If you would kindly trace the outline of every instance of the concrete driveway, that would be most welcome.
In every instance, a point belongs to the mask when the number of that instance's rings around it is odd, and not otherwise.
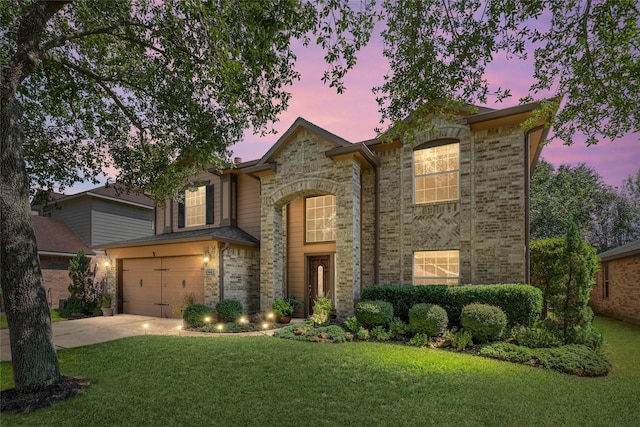
[[[185,331],[177,328],[182,325],[182,319],[170,319],[124,314],[120,314],[110,317],[97,317],[57,322],[52,324],[54,344],[57,349],[80,347],[127,337],[147,334],[152,335],[162,335],[212,337],[235,335],[258,335],[263,334],[272,335],[273,331],[256,332],[239,334],[225,334],[205,333]],[[11,361],[9,329],[1,329],[0,334],[0,361]]]

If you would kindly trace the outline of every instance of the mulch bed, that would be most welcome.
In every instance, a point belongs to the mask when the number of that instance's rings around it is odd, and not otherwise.
[[[33,412],[33,411],[51,406],[55,403],[63,401],[72,397],[79,393],[90,384],[88,379],[73,377],[63,376],[60,381],[45,388],[39,391],[30,393],[20,392],[15,389],[6,390],[1,392],[0,403],[0,412],[5,413],[12,413],[16,414]]]

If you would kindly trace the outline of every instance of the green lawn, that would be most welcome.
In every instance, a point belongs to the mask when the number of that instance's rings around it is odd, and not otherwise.
[[[105,425],[220,425],[301,426],[314,425],[349,426],[412,425],[590,425],[640,426],[640,327],[600,318],[596,325],[605,335],[613,371],[609,377],[583,378],[456,353],[396,345],[369,343],[321,344],[283,340],[267,337],[234,337],[208,338],[141,336],[83,348],[60,351],[61,368],[64,374],[91,378],[92,384],[81,396],[36,413],[18,416],[2,414],[3,425],[44,425],[85,426],[89,422]],[[12,388],[10,363],[2,363],[0,367],[1,389]]]
[[[67,319],[60,317],[57,309],[53,309],[50,313],[52,322],[63,321],[67,320]],[[0,313],[0,329],[7,329],[8,325],[6,315],[3,311],[3,313]]]

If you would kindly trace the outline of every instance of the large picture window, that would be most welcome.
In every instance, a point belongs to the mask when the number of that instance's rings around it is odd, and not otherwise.
[[[413,279],[414,285],[455,285],[459,284],[459,250],[447,250],[445,251],[422,251],[414,252],[414,256]]]
[[[457,200],[459,196],[459,187],[458,183],[459,173],[459,143],[452,143],[428,148],[418,149],[414,152],[414,199],[416,204],[421,204],[445,201]]]
[[[336,241],[336,201],[335,196],[331,195],[326,196],[312,197],[306,199],[306,240],[308,243],[332,241]]]
[[[204,225],[206,217],[206,186],[201,186],[196,189],[188,189],[185,193],[185,218],[187,227],[193,226]]]

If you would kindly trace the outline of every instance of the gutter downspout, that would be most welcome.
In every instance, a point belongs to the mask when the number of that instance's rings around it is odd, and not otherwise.
[[[525,284],[531,284],[530,269],[530,191],[531,178],[532,172],[530,166],[531,159],[530,152],[530,139],[531,133],[538,131],[545,126],[537,126],[525,132],[524,145],[524,153],[525,199]],[[541,146],[538,147],[538,154],[545,142],[541,142]],[[543,135],[543,139],[546,139],[546,131]]]
[[[379,247],[380,249],[380,177],[379,168],[377,165],[375,168],[375,206],[374,219],[375,223],[374,228],[375,232],[374,247],[374,285],[380,284],[379,270],[380,252]]]
[[[220,301],[224,299],[224,254],[229,247],[231,243],[226,242],[223,248],[219,252],[219,299]]]

